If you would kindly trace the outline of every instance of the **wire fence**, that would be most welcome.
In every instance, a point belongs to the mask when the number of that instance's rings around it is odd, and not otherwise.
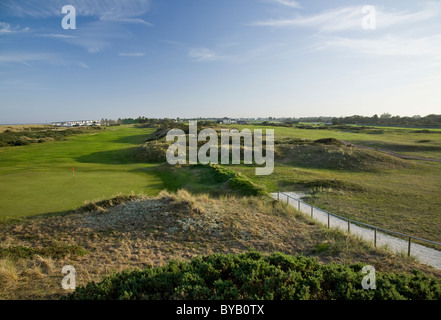
[[[320,222],[324,223],[329,228],[337,228],[346,232],[361,235],[364,239],[372,239],[374,247],[381,246],[386,246],[391,249],[395,249],[398,252],[405,252],[409,256],[413,255],[431,265],[441,268],[441,251],[439,251],[414,242],[417,241],[435,246],[441,250],[441,243],[436,242],[389,230],[344,217],[316,207],[290,195],[282,192],[277,192],[277,200],[281,201],[285,200],[286,203],[291,205],[296,208],[301,212]]]

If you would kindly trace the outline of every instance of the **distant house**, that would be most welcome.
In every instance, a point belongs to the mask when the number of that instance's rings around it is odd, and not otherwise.
[[[100,121],[94,120],[78,120],[76,121],[70,121],[56,122],[52,122],[51,124],[56,127],[68,127],[87,126],[91,126],[95,125],[100,126]]]
[[[224,118],[218,120],[217,123],[222,124],[233,124],[237,123],[235,119],[231,119],[231,118],[224,117]]]

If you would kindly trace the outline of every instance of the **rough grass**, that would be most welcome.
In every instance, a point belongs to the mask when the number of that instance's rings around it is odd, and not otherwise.
[[[61,289],[60,282],[62,278],[61,269],[64,265],[73,265],[76,269],[78,286],[93,281],[99,281],[103,276],[127,269],[163,266],[171,260],[187,261],[198,256],[216,253],[238,253],[247,251],[252,248],[267,254],[278,251],[290,254],[300,253],[315,257],[323,263],[336,262],[346,264],[361,262],[373,265],[379,270],[411,272],[414,268],[435,275],[441,276],[439,272],[406,259],[372,247],[359,239],[315,225],[292,207],[265,197],[241,197],[228,194],[215,199],[207,195],[194,195],[183,189],[175,193],[161,192],[157,197],[137,196],[87,204],[69,213],[31,217],[0,225],[0,240],[3,248],[29,248],[24,251],[30,254],[1,258],[8,261],[2,269],[9,285],[0,287],[0,299],[56,299],[68,293]],[[79,246],[87,250],[87,254],[47,255],[38,250],[57,245],[62,247]]]
[[[13,283],[17,282],[19,279],[14,261],[13,261],[9,259],[3,258],[1,259],[0,260],[0,284],[1,284],[6,287]]]
[[[157,162],[161,163],[166,161],[166,152],[170,145],[170,143],[163,141],[153,140],[145,143],[141,146],[133,150],[132,157],[143,162],[151,162],[155,163]]]
[[[0,130],[0,147],[28,145],[32,143],[41,143],[59,140],[65,140],[69,136],[77,134],[88,133],[94,132],[101,129],[101,127],[92,127],[66,128],[56,129],[51,126],[13,126],[11,127],[7,127]]]
[[[299,167],[322,169],[357,171],[377,171],[381,170],[403,168],[408,164],[403,160],[380,152],[370,150],[363,150],[351,147],[342,146],[338,146],[334,144],[316,145],[282,145],[278,144],[276,148],[277,152],[276,161],[282,163],[290,164]]]
[[[38,248],[22,246],[18,246],[0,247],[0,258],[8,258],[14,260],[22,259],[31,258],[35,255],[58,259],[63,258],[67,256],[82,256],[88,254],[88,253],[85,249],[78,245],[51,245],[53,246],[40,247]]]

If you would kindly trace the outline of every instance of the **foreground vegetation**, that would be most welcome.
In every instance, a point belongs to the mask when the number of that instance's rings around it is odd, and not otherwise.
[[[441,280],[441,272],[420,264],[409,258],[395,255],[382,249],[375,249],[369,244],[355,237],[317,225],[291,207],[266,197],[242,197],[233,195],[212,197],[205,194],[193,195],[183,189],[175,193],[162,192],[156,198],[142,195],[120,195],[108,200],[91,202],[71,212],[11,219],[0,224],[0,299],[57,299],[69,293],[61,288],[60,282],[62,278],[61,270],[64,265],[73,265],[76,270],[76,283],[79,288],[91,282],[100,283],[105,276],[111,276],[124,270],[149,269],[166,266],[172,260],[187,262],[199,257],[225,253],[239,254],[254,249],[267,256],[277,251],[287,254],[314,257],[321,264],[337,263],[343,271],[346,267],[361,262],[375,266],[377,271],[386,273],[395,272],[406,273],[412,280],[414,269]]]
[[[396,273],[376,273],[375,290],[365,290],[362,286],[363,276],[361,263],[349,266],[338,264],[321,265],[317,260],[299,255],[291,256],[277,252],[266,257],[255,250],[247,253],[237,254],[216,254],[209,256],[196,258],[189,262],[172,261],[164,267],[122,272],[108,277],[98,283],[90,283],[69,295],[66,299],[81,300],[190,300],[354,300],[441,300],[441,282],[437,279],[418,272],[412,274]]]

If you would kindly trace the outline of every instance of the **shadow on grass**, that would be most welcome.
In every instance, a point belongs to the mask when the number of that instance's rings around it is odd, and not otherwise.
[[[229,191],[223,185],[225,183],[216,182],[211,171],[209,168],[190,165],[175,166],[167,163],[163,163],[153,167],[144,168],[133,170],[136,171],[140,171],[147,172],[156,176],[163,182],[164,189],[170,192],[175,192],[181,189],[185,189],[194,194],[209,194],[212,196],[219,196],[219,195]]]
[[[126,164],[147,163],[156,163],[154,162],[148,162],[137,157],[136,156],[137,151],[138,147],[130,147],[132,148],[103,151],[96,152],[74,158],[79,162],[84,163],[109,164],[122,165]]]
[[[352,143],[362,146],[370,147],[388,151],[397,152],[425,152],[436,151],[441,152],[441,146],[437,145],[425,145],[420,143],[429,143],[432,141],[426,141],[416,141],[421,144],[417,145],[413,144],[401,144],[384,142],[376,141],[355,141]]]
[[[152,134],[145,133],[147,134],[143,134],[128,136],[121,137],[117,139],[111,141],[111,142],[129,144],[135,144],[139,145],[144,143],[148,139],[150,138]]]

